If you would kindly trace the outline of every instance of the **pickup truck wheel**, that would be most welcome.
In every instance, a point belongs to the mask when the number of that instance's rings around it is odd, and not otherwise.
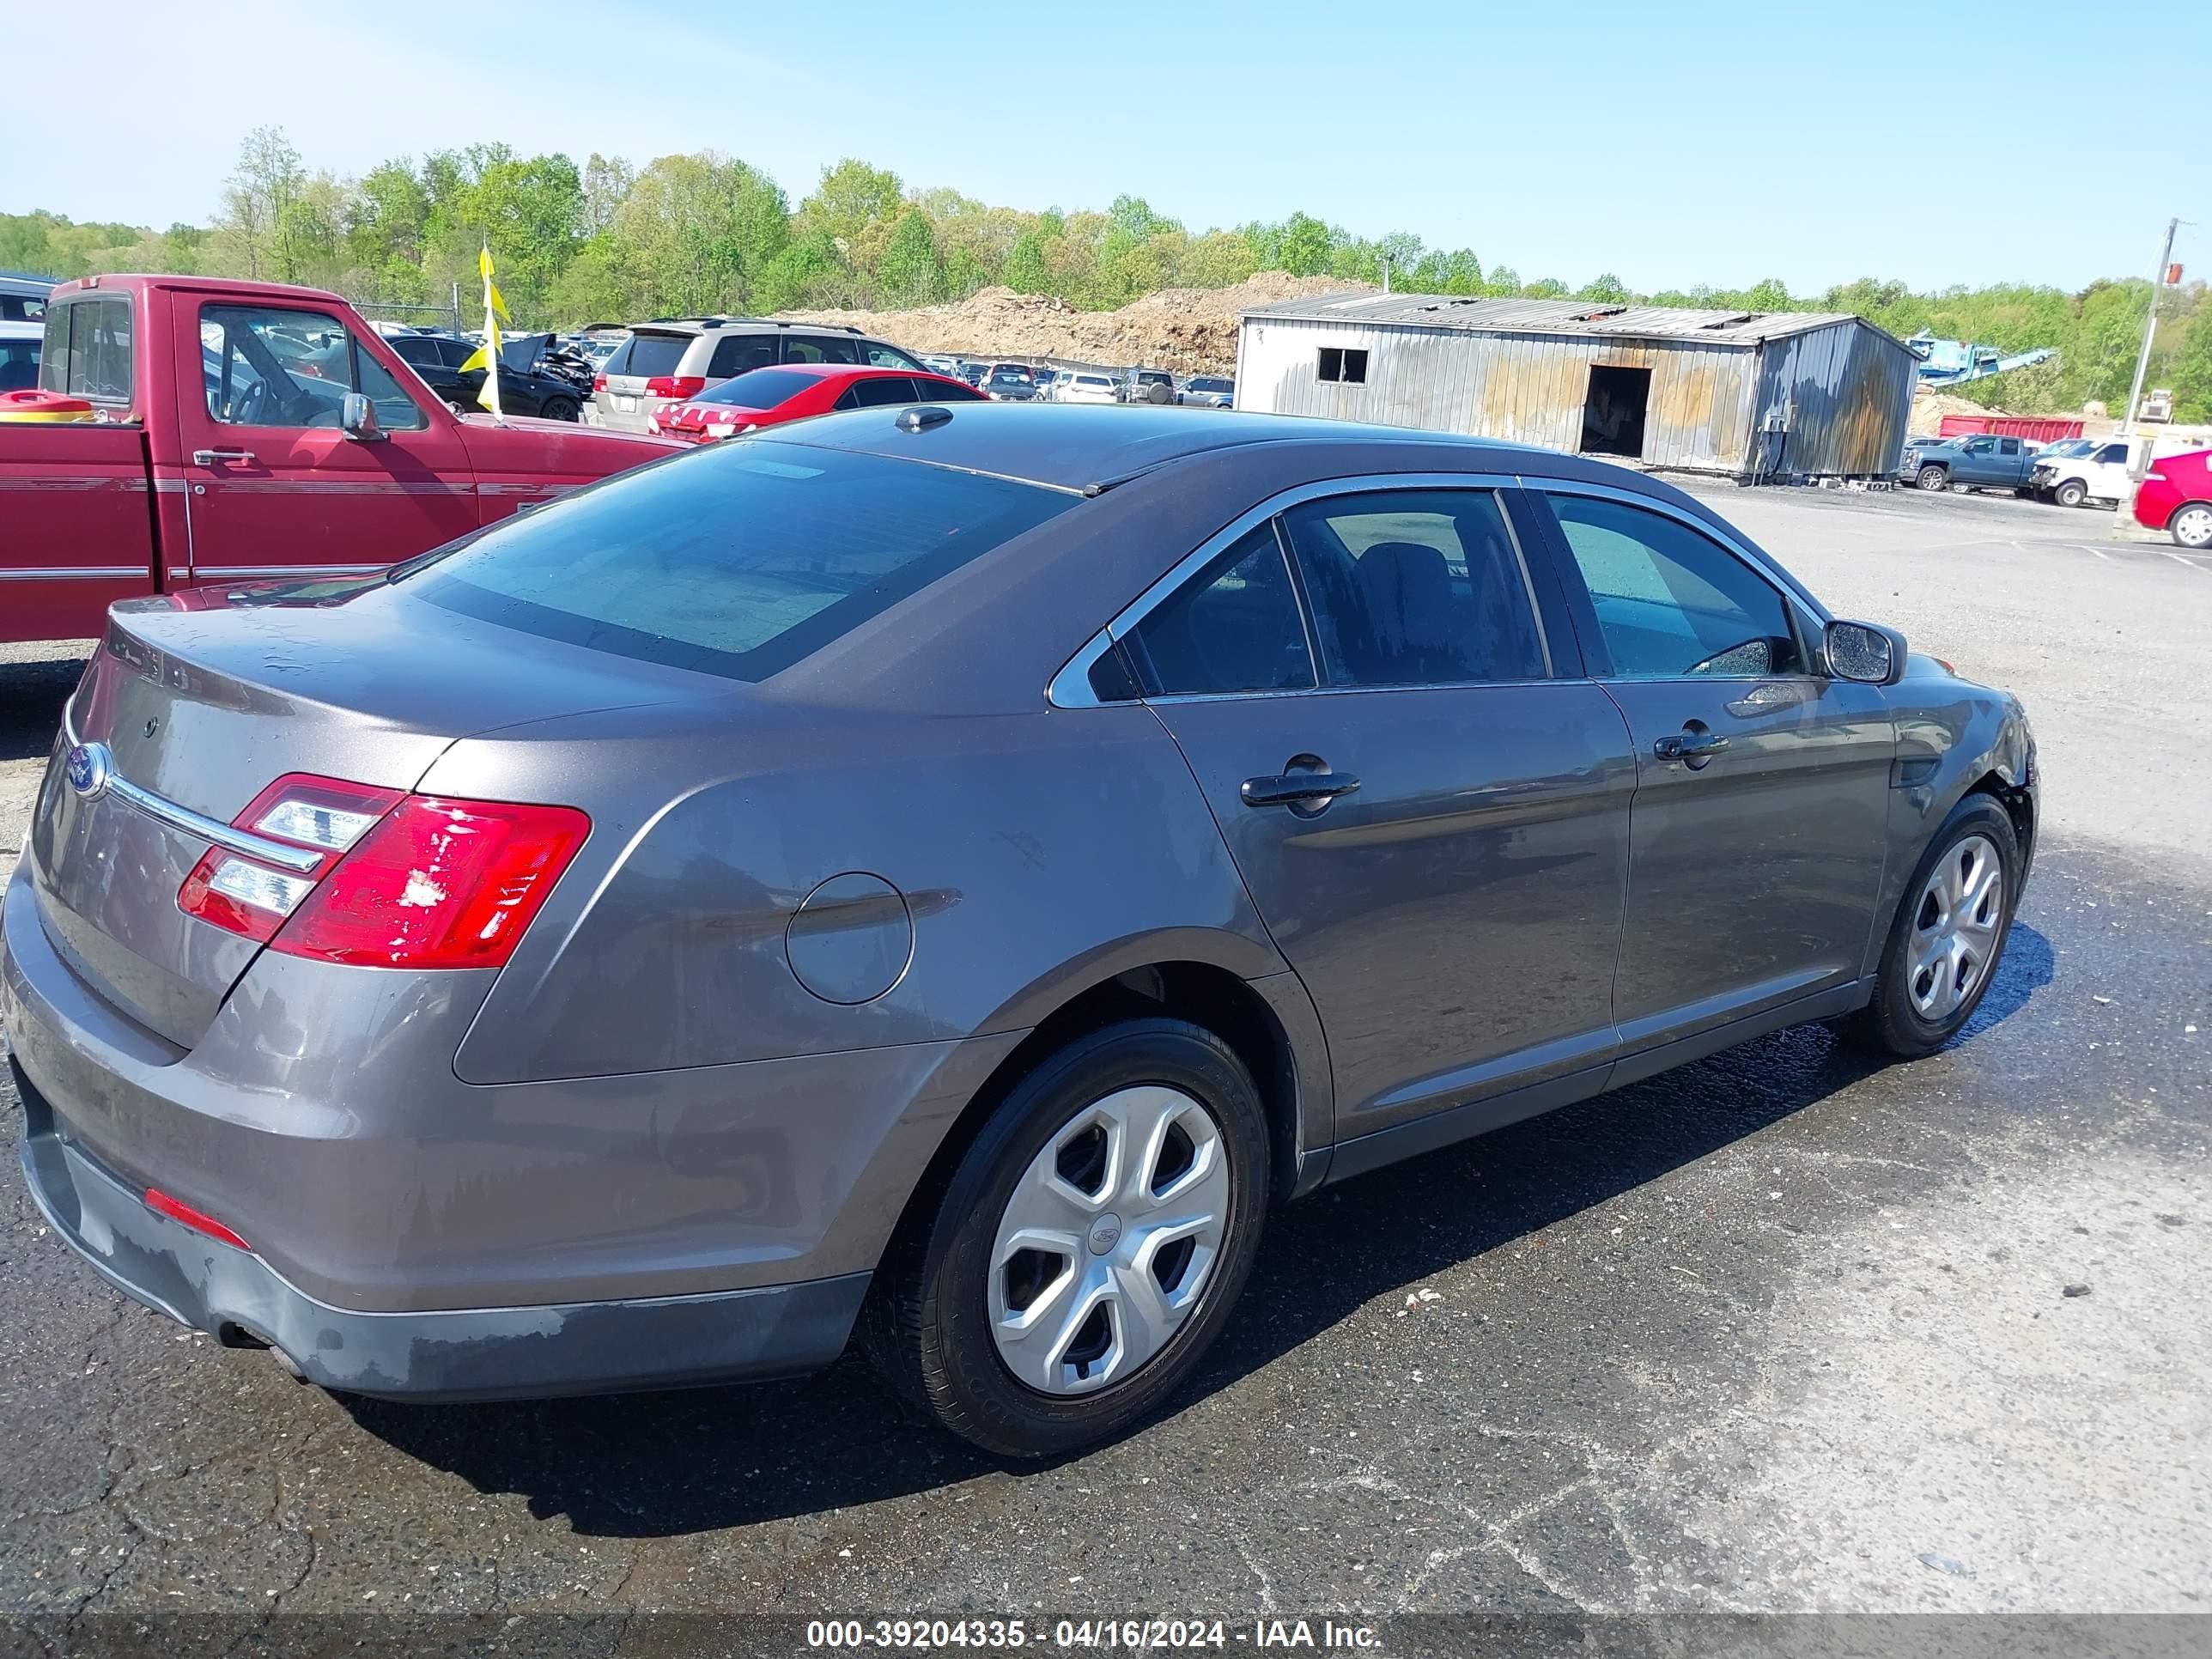
[[[558,396],[545,400],[541,405],[539,414],[542,418],[574,422],[579,417],[579,404],[575,400]]]
[[[2057,486],[2053,498],[2058,505],[2067,507],[2081,507],[2087,496],[2086,486],[2079,479],[2069,479]]]
[[[2179,545],[2196,550],[2212,547],[2212,502],[2187,502],[2171,517],[2167,526],[2171,538]]]
[[[1947,469],[1940,465],[1927,465],[1919,470],[1916,481],[1917,487],[1924,490],[1939,491],[1948,487],[1948,477]]]

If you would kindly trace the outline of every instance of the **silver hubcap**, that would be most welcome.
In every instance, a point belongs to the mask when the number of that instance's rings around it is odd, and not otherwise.
[[[2200,548],[2212,543],[2212,509],[2198,507],[2185,507],[2173,520],[2173,532],[2178,543],[2192,548]]]
[[[1126,1380],[1158,1354],[1194,1309],[1221,1250],[1231,1197],[1231,1176],[1219,1129],[1199,1102],[1175,1088],[1146,1085],[1116,1091],[1075,1116],[1033,1160],[1017,1183],[997,1230],[991,1261],[989,1311],[999,1354],[1016,1379],[1041,1392],[1059,1395],[1086,1394]]]
[[[1920,897],[1907,947],[1908,993],[1920,1017],[1938,1024],[1950,1018],[1975,992],[1991,967],[2003,915],[2002,868],[1995,847],[1988,839],[1976,835],[1952,848],[1931,876]]]

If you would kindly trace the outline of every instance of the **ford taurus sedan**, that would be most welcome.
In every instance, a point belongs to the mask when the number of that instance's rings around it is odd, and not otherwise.
[[[1120,1432],[1158,1408],[1224,1332],[1274,1206],[1389,1162],[1590,1096],[1796,1021],[1840,1020],[1889,1055],[1925,1054],[1959,1034],[1995,974],[2035,844],[2035,751],[2021,708],[1867,623],[1837,620],[1771,556],[1670,485],[1580,459],[1432,434],[1231,414],[973,404],[841,414],[661,461],[374,578],[124,603],[68,708],[4,908],[4,1000],[29,1186],[56,1231],[125,1293],[336,1390],[425,1399],[614,1390],[806,1371],[860,1340],[921,1412],[1000,1455],[1046,1456]]]

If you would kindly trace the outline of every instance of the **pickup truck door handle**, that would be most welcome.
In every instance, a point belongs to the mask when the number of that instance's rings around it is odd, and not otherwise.
[[[191,453],[191,459],[193,465],[205,466],[222,463],[252,465],[257,460],[253,452],[243,450],[199,449]]]
[[[1730,740],[1723,734],[1707,732],[1668,736],[1659,738],[1654,744],[1654,755],[1663,760],[1680,760],[1698,763],[1728,749]]]
[[[1334,772],[1305,771],[1245,779],[1240,786],[1240,797],[1246,806],[1262,807],[1327,801],[1359,788],[1359,779],[1351,775]]]

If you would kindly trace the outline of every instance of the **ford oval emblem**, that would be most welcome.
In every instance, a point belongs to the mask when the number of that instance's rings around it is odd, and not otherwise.
[[[105,744],[96,742],[76,744],[68,752],[65,762],[66,776],[72,789],[78,797],[87,799],[95,799],[106,789],[112,775],[112,755]]]

